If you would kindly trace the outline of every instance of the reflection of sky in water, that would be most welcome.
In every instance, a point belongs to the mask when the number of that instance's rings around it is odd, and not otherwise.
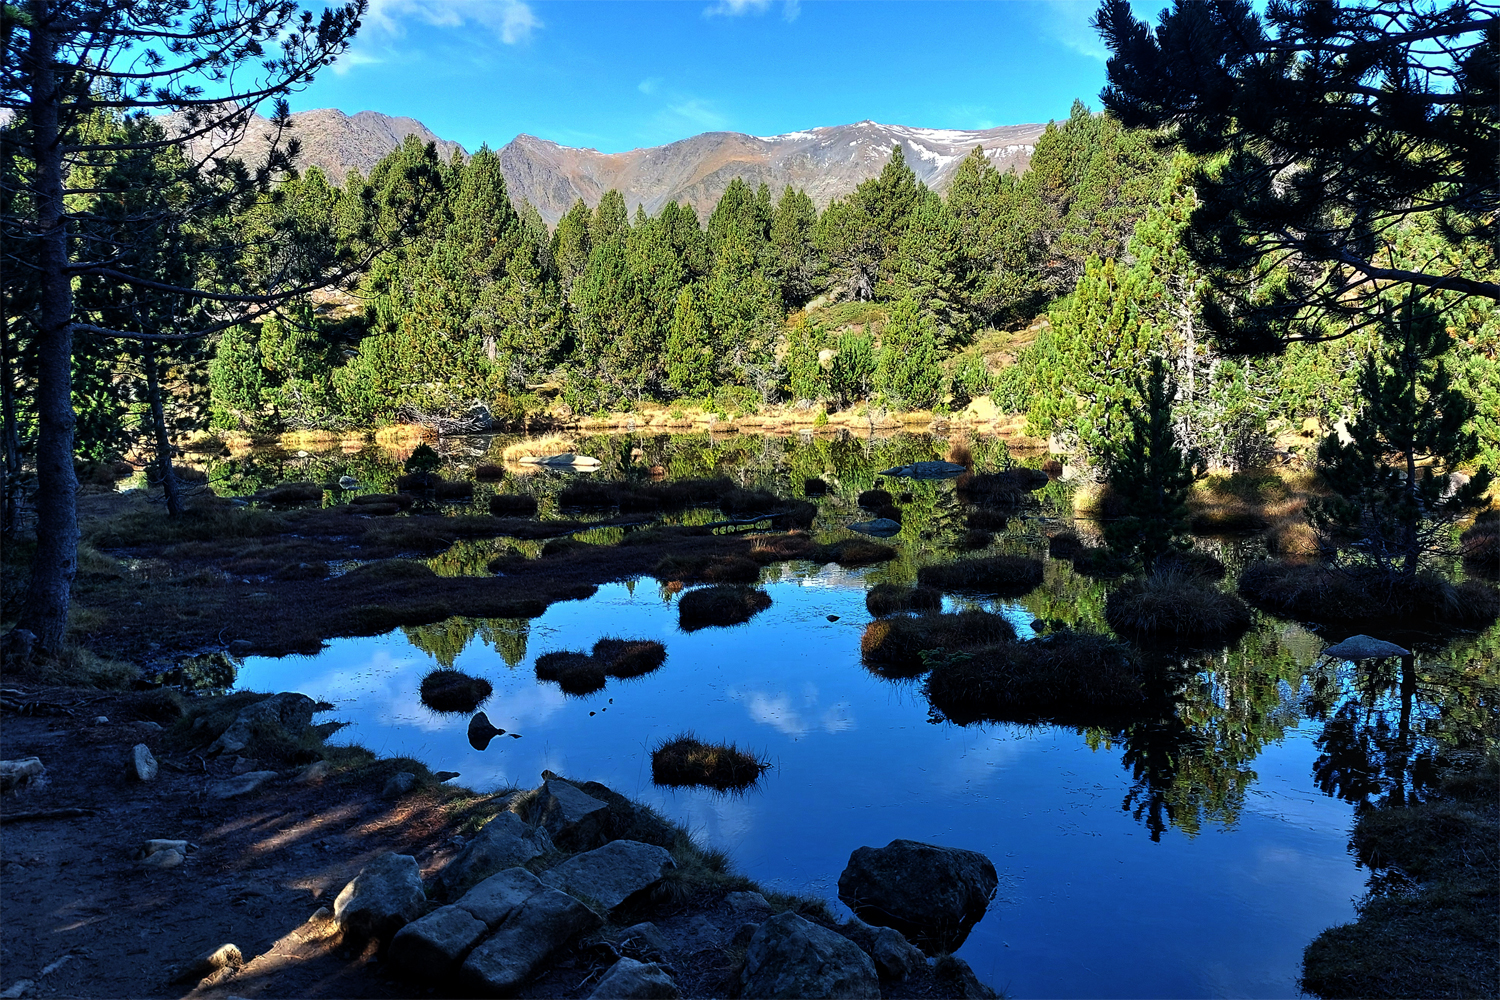
[[[591,601],[556,604],[532,624],[526,659],[511,670],[494,650],[475,641],[456,659],[456,668],[491,680],[496,692],[483,708],[494,724],[523,737],[498,739],[482,754],[466,743],[467,716],[439,717],[418,703],[417,684],[435,661],[402,636],[335,640],[317,658],[251,659],[240,674],[241,687],[300,691],[337,704],[333,717],[354,723],[339,735],[383,754],[405,754],[462,775],[461,782],[479,789],[536,784],[542,768],[596,780],[649,803],[730,853],[744,872],[771,888],[836,896],[836,882],[853,848],[907,838],[980,850],[992,858],[1003,879],[995,904],[960,952],[983,979],[1017,997],[1293,996],[1302,948],[1321,929],[1353,918],[1352,899],[1363,892],[1364,876],[1346,854],[1351,808],[1318,792],[1311,777],[1314,725],[1303,723],[1248,764],[1258,776],[1232,829],[1206,821],[1196,838],[1170,829],[1157,844],[1121,804],[1132,784],[1117,748],[1095,752],[1069,729],[1000,726],[965,728],[931,723],[919,687],[876,679],[858,664],[858,638],[868,618],[858,577],[834,571],[768,586],[776,603],[746,626],[683,634],[654,583],[606,586]],[[740,798],[653,787],[648,749],[686,729],[755,750],[773,764],[759,788]],[[604,635],[660,639],[669,648],[664,668],[582,699],[567,698],[531,673],[537,653],[587,648]],[[1001,608],[1020,628],[1031,615],[1010,606]]]

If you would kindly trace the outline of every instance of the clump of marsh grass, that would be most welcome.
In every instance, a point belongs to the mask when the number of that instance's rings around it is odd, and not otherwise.
[[[1011,518],[1011,514],[1001,511],[981,508],[970,513],[966,520],[967,527],[972,530],[1001,531],[1006,529]]]
[[[720,791],[742,791],[754,784],[769,765],[750,752],[740,749],[734,743],[712,744],[699,740],[692,732],[685,732],[666,740],[652,751],[652,779],[655,784],[671,787],[692,786],[710,787]]]
[[[804,481],[804,495],[808,497],[820,497],[826,495],[829,488],[827,483],[822,478],[809,478]]]
[[[1002,616],[985,611],[971,610],[952,614],[928,614],[882,618],[867,625],[861,639],[861,658],[868,670],[886,679],[902,679],[918,676],[931,668],[922,654],[937,650],[962,650],[1005,642],[1016,639],[1014,627]]]
[[[496,482],[504,479],[506,473],[503,466],[489,463],[480,463],[475,470],[475,479],[484,482]]]
[[[965,473],[955,479],[955,489],[961,499],[980,506],[1000,508],[1009,508],[1017,506],[1032,492],[1045,486],[1048,481],[1047,475],[1039,470],[1017,467],[1002,472],[990,473]]]
[[[339,581],[343,586],[370,586],[387,583],[416,581],[433,579],[436,575],[430,567],[424,563],[412,560],[398,559],[387,559],[367,563],[350,570],[342,575]]]
[[[932,668],[924,689],[932,706],[951,722],[966,724],[983,721],[1050,721],[1065,725],[1082,724],[1119,717],[1139,710],[1146,703],[1142,672],[1128,647],[1103,636],[1076,632],[1060,632],[1031,641],[1004,643],[926,658]]]
[[[749,584],[759,581],[761,565],[749,557],[734,555],[707,556],[703,555],[669,555],[662,558],[653,570],[652,575],[661,582],[676,581],[686,583],[730,583]]]
[[[958,547],[962,549],[970,551],[988,548],[994,541],[994,535],[989,531],[978,529],[969,529],[959,538]]]
[[[403,509],[413,506],[414,498],[409,494],[385,494],[373,493],[354,496],[348,501],[354,507],[394,505]]]
[[[1420,571],[1408,578],[1363,567],[1343,567],[1287,561],[1263,561],[1247,566],[1239,581],[1239,593],[1256,606],[1273,613],[1320,624],[1390,626],[1394,625],[1475,628],[1486,626],[1500,616],[1500,592],[1493,586],[1474,579],[1455,585],[1433,571]]]
[[[474,711],[492,694],[492,686],[486,679],[474,677],[453,669],[436,669],[424,676],[420,684],[420,697],[423,703],[435,711],[446,713],[469,713]]]
[[[1009,555],[1000,555],[984,558],[962,560],[947,564],[925,566],[918,571],[918,582],[943,591],[966,590],[1019,596],[1033,590],[1043,582],[1043,567],[1041,561],[1033,558]]]
[[[1158,557],[1152,569],[1154,573],[1170,572],[1199,579],[1216,581],[1224,578],[1226,570],[1222,562],[1210,554],[1194,551],[1172,551]]]
[[[942,593],[934,588],[923,586],[908,587],[889,583],[881,583],[870,589],[866,596],[866,608],[874,617],[882,617],[900,612],[941,610],[942,605]]]
[[[537,513],[538,505],[536,498],[529,494],[496,494],[490,498],[489,509],[492,516],[499,517],[532,517]]]
[[[256,494],[256,500],[276,506],[287,506],[321,501],[324,493],[323,486],[310,482],[288,482]]]
[[[597,641],[592,650],[593,657],[600,662],[608,676],[620,679],[638,677],[653,672],[664,663],[667,655],[665,645],[654,640],[626,639],[607,637]]]
[[[435,497],[440,500],[472,499],[474,492],[474,483],[467,481],[459,481],[439,480],[434,487]]]
[[[832,562],[847,568],[869,565],[890,560],[896,556],[897,552],[893,547],[865,538],[848,538],[813,550],[808,556],[812,561],[822,563]]]
[[[1149,576],[1130,579],[1109,591],[1106,604],[1106,620],[1117,635],[1140,642],[1189,646],[1202,643],[1225,643],[1244,633],[1253,622],[1251,611],[1241,598],[1206,585],[1203,578],[1175,568],[1158,569]]]
[[[1071,560],[1084,553],[1086,549],[1076,532],[1069,530],[1064,530],[1053,535],[1049,538],[1048,549],[1049,556],[1056,559]]]
[[[505,446],[501,453],[502,461],[509,463],[516,463],[526,457],[544,458],[552,455],[571,453],[575,452],[577,445],[575,439],[559,434],[549,434],[536,438],[522,439]]]
[[[603,662],[588,654],[575,651],[556,651],[539,655],[535,663],[535,674],[538,679],[557,683],[564,693],[575,695],[586,695],[603,689],[607,681]]]
[[[891,493],[882,489],[872,489],[861,492],[857,498],[857,502],[860,507],[872,510],[876,510],[893,505],[894,498]]]
[[[690,591],[683,594],[678,603],[679,623],[683,631],[690,632],[707,627],[720,627],[736,625],[747,621],[756,614],[771,606],[771,598],[763,591],[745,586],[722,584]]]

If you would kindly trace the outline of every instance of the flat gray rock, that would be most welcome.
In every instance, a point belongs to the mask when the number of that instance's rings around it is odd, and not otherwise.
[[[548,889],[535,875],[523,868],[514,867],[488,877],[466,893],[456,902],[458,906],[493,929],[498,926],[532,896]]]
[[[924,480],[954,478],[966,471],[964,466],[944,461],[924,461],[882,471],[878,476]]]
[[[482,827],[477,835],[442,869],[436,879],[435,894],[440,899],[454,899],[495,873],[523,865],[535,858],[554,850],[551,838],[545,829],[529,825],[512,812],[506,811],[500,813]]]
[[[726,895],[725,902],[734,913],[746,919],[761,918],[770,914],[771,908],[769,903],[761,893],[750,891],[748,892],[732,892]]]
[[[355,937],[376,938],[388,942],[402,926],[422,915],[426,900],[422,887],[420,869],[414,857],[388,853],[373,861],[342,889],[335,900],[334,917],[344,932]]]
[[[878,977],[871,959],[848,938],[808,921],[794,913],[786,912],[766,920],[754,934],[747,949],[745,964],[740,976],[740,996],[760,998],[871,998],[881,996]]]
[[[545,890],[528,898],[490,937],[475,948],[461,966],[460,984],[475,995],[509,995],[528,979],[556,951],[578,934],[593,931],[602,924],[601,918],[586,906],[567,894],[554,890]]]
[[[446,977],[490,929],[486,924],[458,906],[449,904],[403,926],[392,939],[388,951],[388,960],[397,973],[411,978],[424,980]]]
[[[605,824],[608,814],[608,804],[585,793],[572,784],[557,778],[547,778],[530,807],[530,818],[547,831],[558,848],[567,851],[586,851],[598,846],[604,838]]]
[[[657,884],[667,872],[676,866],[668,851],[657,846],[621,840],[573,857],[542,874],[540,881],[575,897],[591,900],[612,911],[632,896]]]
[[[606,972],[590,996],[590,1000],[674,1000],[681,995],[673,981],[656,963],[643,963],[626,957],[619,960]]]
[[[1411,655],[1411,651],[1403,648],[1393,643],[1361,634],[1350,637],[1339,643],[1325,649],[1324,654],[1331,657],[1349,660],[1360,660],[1364,659]]]
[[[388,799],[399,798],[411,792],[416,787],[417,779],[415,773],[402,771],[392,775],[383,788],[382,797]]]
[[[875,537],[890,537],[900,532],[901,524],[893,519],[885,518],[876,518],[872,520],[852,523],[848,526],[851,530]]]
[[[215,799],[224,800],[249,794],[257,790],[263,785],[277,777],[277,771],[252,771],[236,777],[211,783],[208,789],[208,796]]]

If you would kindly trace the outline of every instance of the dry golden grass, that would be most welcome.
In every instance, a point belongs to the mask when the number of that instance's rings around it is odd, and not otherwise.
[[[557,454],[574,453],[577,447],[576,439],[563,434],[552,433],[533,438],[526,438],[512,443],[502,448],[501,457],[506,463],[519,463],[521,459],[528,456],[542,458]]]

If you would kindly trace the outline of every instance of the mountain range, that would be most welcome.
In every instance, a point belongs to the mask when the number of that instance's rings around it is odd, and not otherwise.
[[[553,224],[580,198],[593,207],[610,188],[620,190],[631,212],[640,204],[652,215],[668,201],[686,202],[704,219],[735,177],[755,187],[765,182],[776,195],[787,185],[805,190],[820,208],[879,173],[897,144],[917,177],[931,188],[945,190],[963,158],[977,145],[1000,171],[1024,172],[1044,124],[1021,124],[978,130],[928,129],[865,121],[765,137],[729,132],[708,132],[668,144],[612,154],[566,146],[522,133],[506,145],[498,153],[510,195],[515,202],[530,201],[549,224]],[[366,111],[350,116],[331,108],[292,114],[293,132],[302,145],[298,168],[319,167],[337,184],[354,168],[366,173],[409,134],[436,144],[443,159],[465,152],[459,144],[439,138],[417,120]],[[233,152],[252,164],[264,156],[271,123],[258,116]]]

